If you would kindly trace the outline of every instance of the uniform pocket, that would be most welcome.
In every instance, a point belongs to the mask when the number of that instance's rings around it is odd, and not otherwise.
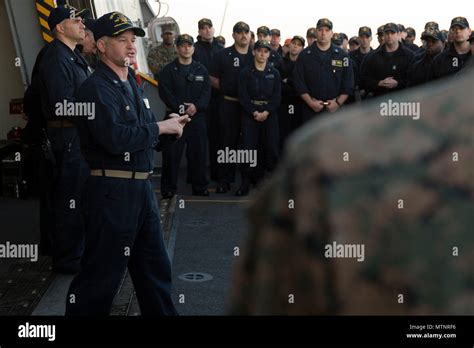
[[[123,118],[124,122],[128,125],[135,125],[138,120],[138,118],[135,112],[131,110],[130,110],[123,113]]]

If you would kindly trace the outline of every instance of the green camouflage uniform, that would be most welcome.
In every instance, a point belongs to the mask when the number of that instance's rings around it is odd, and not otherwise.
[[[394,101],[422,103],[420,120],[404,117],[381,117],[381,103],[388,100],[381,98],[310,123],[293,137],[280,168],[256,197],[249,210],[251,230],[236,271],[230,302],[231,314],[274,314],[413,315],[474,314],[474,114],[472,104],[472,84],[474,73],[473,68],[465,75],[458,75],[455,79],[389,96]],[[365,244],[365,261],[359,262],[355,259],[325,258],[325,245],[336,243]],[[349,153],[349,162],[342,161],[344,151]],[[294,200],[294,209],[289,209],[289,200]],[[458,154],[458,161],[453,161],[453,152]],[[403,209],[399,209],[399,199],[403,199]]]
[[[177,53],[174,45],[170,48],[169,48],[163,44],[161,44],[150,49],[147,60],[150,69],[156,78],[161,71],[163,67],[171,62],[177,58]]]

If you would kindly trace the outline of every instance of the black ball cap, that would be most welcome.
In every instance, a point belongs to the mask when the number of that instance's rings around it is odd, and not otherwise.
[[[457,17],[452,20],[450,28],[455,27],[453,26],[458,26],[464,28],[462,29],[469,28],[469,24],[466,18],[464,17]]]
[[[432,21],[425,23],[425,28],[424,28],[425,30],[429,28],[433,28],[437,30],[439,30],[439,24],[436,22]]]
[[[265,40],[259,40],[255,43],[254,47],[254,51],[255,50],[262,48],[265,48],[269,50],[270,52],[272,49],[269,41]]]
[[[134,26],[131,20],[123,14],[118,12],[112,12],[104,15],[97,20],[94,27],[94,37],[96,41],[105,36],[113,37],[118,35],[128,30],[132,30],[135,34],[137,36],[141,37],[145,36],[145,32],[142,28]]]
[[[203,29],[206,25],[210,27],[213,27],[213,24],[211,20],[207,18],[202,18],[204,19],[199,20],[198,24],[198,28],[201,29]]]
[[[333,24],[330,20],[326,18],[323,18],[318,20],[316,27],[318,29],[324,26],[329,28],[331,31],[333,28]]]
[[[176,46],[179,46],[185,43],[187,43],[191,45],[194,45],[194,38],[191,36],[187,34],[181,34],[183,35],[179,35],[176,39]]]
[[[271,35],[271,33],[270,29],[266,26],[260,26],[257,30],[257,35],[259,34],[263,34],[267,36]]]
[[[422,40],[426,40],[428,38],[432,38],[436,40],[438,40],[442,42],[445,42],[445,37],[443,33],[439,30],[438,29],[429,27],[422,33],[421,38]]]
[[[279,29],[271,29],[270,33],[273,37],[275,35],[279,37],[281,36],[281,33]]]
[[[92,18],[86,18],[84,21],[84,25],[85,25],[87,29],[93,32],[95,26],[96,20]]]
[[[332,38],[332,43],[334,43],[336,45],[341,45],[343,41],[343,39],[341,35],[342,34],[336,33],[335,33]]]
[[[244,32],[249,32],[250,30],[250,28],[248,24],[244,22],[240,21],[236,23],[233,28],[233,32],[237,32],[235,33],[246,31]]]
[[[51,31],[56,27],[56,25],[67,19],[71,19],[79,17],[84,18],[89,18],[91,14],[88,9],[79,10],[71,6],[67,5],[60,5],[53,9],[50,14],[48,18],[48,25]]]
[[[349,40],[349,44],[354,44],[359,45],[361,44],[360,40],[358,36],[354,36]]]
[[[317,32],[316,28],[312,27],[307,30],[307,34],[306,35],[307,37],[311,37],[315,38],[317,37],[316,30]]]
[[[306,42],[304,38],[300,36],[296,35],[292,38],[291,42],[295,41],[296,40],[300,41],[303,47],[305,46],[305,42]]]
[[[407,29],[406,27],[407,36],[410,37],[416,37],[416,31],[413,29],[415,28],[409,27]]]
[[[399,31],[399,26],[397,24],[393,23],[388,23],[384,26],[383,31],[385,32],[392,31],[390,32],[398,33]]]
[[[362,26],[364,27],[360,27],[359,30],[358,34],[359,36],[366,35],[366,36],[371,37],[372,36],[372,32],[370,27],[366,26]]]

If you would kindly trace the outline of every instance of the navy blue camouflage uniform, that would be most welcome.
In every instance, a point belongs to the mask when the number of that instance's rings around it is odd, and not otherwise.
[[[281,64],[277,67],[281,77],[282,83],[281,82],[282,98],[278,114],[279,122],[280,146],[280,153],[283,148],[286,138],[301,125],[301,115],[302,101],[299,95],[296,94],[294,86],[294,70],[296,62],[291,60],[288,53],[282,60]]]
[[[359,49],[349,53],[353,63],[354,77],[354,85],[360,87],[360,79],[363,62],[368,55],[374,51],[371,47],[369,52],[364,54],[365,53],[362,53],[360,47]]]
[[[186,145],[186,155],[193,191],[203,191],[207,189],[206,164],[207,135],[206,118],[206,113],[211,95],[211,88],[208,71],[204,65],[194,60],[188,65],[181,65],[177,59],[165,67],[160,73],[159,95],[168,108],[167,113],[175,113],[183,115],[187,107],[183,103],[192,103],[196,106],[197,112],[191,119],[184,129],[182,137],[175,143],[163,150],[163,171],[161,181],[161,189],[162,193],[172,192],[176,194],[179,166],[184,149]]]
[[[279,139],[278,116],[278,110],[281,100],[281,79],[279,71],[268,63],[263,71],[259,71],[253,64],[243,69],[239,78],[239,99],[242,106],[242,113],[241,117],[242,127],[242,149],[256,152],[260,141],[262,146],[263,151],[257,151],[257,163],[264,163],[264,169],[270,172],[274,170],[277,164],[279,155]],[[261,112],[267,111],[269,114],[266,120],[261,122],[255,120],[253,115],[254,111]],[[250,177],[250,165],[246,163],[242,165],[242,173],[244,177]]]
[[[278,50],[273,50],[273,48],[270,52],[270,57],[269,55],[268,62],[269,66],[278,68],[278,67],[281,63],[283,58],[281,54],[280,54]]]
[[[218,89],[212,88],[211,91],[211,96],[208,108],[206,113],[207,121],[207,126],[209,153],[210,174],[211,180],[216,180],[217,182],[218,176],[217,154],[219,143],[219,129],[218,125],[219,119],[219,102],[220,98]],[[224,49],[224,46],[222,45],[215,39],[211,43],[200,40],[197,41],[194,46],[195,50],[192,58],[204,65],[209,72],[210,66],[213,58],[218,52]]]
[[[315,42],[311,46],[303,50],[298,57],[294,72],[294,82],[296,91],[299,95],[308,94],[312,97],[318,100],[325,101],[334,99],[343,94],[352,95],[354,87],[354,73],[350,58],[344,51],[335,45],[331,45],[327,51],[321,51]],[[303,103],[302,114],[302,123],[306,122],[318,115],[305,103]]]
[[[361,73],[361,88],[362,88],[376,96],[382,95],[406,88],[408,83],[408,69],[414,58],[415,54],[403,45],[401,43],[395,52],[387,52],[384,44],[365,58]],[[379,87],[378,83],[391,75],[398,83],[397,87],[390,89]]]
[[[219,105],[219,120],[220,144],[219,148],[223,151],[226,147],[230,150],[236,150],[239,142],[241,129],[241,117],[242,109],[238,99],[238,87],[239,75],[242,69],[253,63],[253,55],[249,47],[247,54],[242,54],[238,53],[234,45],[219,52],[214,58],[211,64],[210,75],[219,79],[221,99]],[[218,181],[222,184],[231,184],[235,179],[235,164],[228,163],[218,164]]]
[[[431,72],[432,64],[434,57],[428,55],[426,51],[420,56],[415,56],[414,60],[408,69],[408,87],[412,87],[420,85],[425,83],[429,81]]]
[[[461,70],[466,66],[471,58],[471,52],[464,54],[459,54],[456,50],[453,43],[449,47],[449,48],[439,54],[433,59],[428,77],[429,81],[435,80],[444,77],[458,73]]]
[[[133,71],[130,68],[127,81],[121,81],[115,72],[103,63],[99,61],[96,71],[81,87],[78,98],[81,102],[94,103],[96,118],[84,120],[79,127],[84,156],[91,169],[102,172],[103,176],[88,176],[85,193],[86,241],[81,273],[72,282],[69,291],[65,315],[108,315],[115,295],[127,266],[131,275],[142,315],[175,315],[176,311],[171,300],[171,268],[161,232],[159,209],[152,181],[132,178],[121,178],[108,176],[106,170],[148,173],[152,172],[154,165],[154,148],[160,144],[159,128],[141,89],[137,85]],[[73,294],[75,301],[70,301]]]
[[[56,39],[49,45],[42,58],[39,70],[42,112],[47,122],[47,135],[51,142],[57,166],[55,171],[57,174],[54,180],[51,197],[53,214],[55,222],[51,237],[52,247],[52,262],[53,270],[63,273],[75,273],[79,271],[84,239],[84,225],[81,213],[81,194],[84,182],[88,174],[88,169],[80,150],[80,142],[75,124],[77,117],[73,116],[57,115],[58,103],[69,105],[76,102],[76,96],[79,88],[89,75],[90,71],[87,63],[77,49],[73,51],[66,44]]]

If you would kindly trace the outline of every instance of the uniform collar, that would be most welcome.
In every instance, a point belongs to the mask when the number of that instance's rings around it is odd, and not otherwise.
[[[384,54],[396,54],[403,51],[404,49],[404,45],[401,43],[399,43],[398,49],[395,51],[389,53],[386,51],[386,47],[384,43],[383,46],[383,48],[381,49]]]
[[[96,71],[99,71],[103,73],[106,77],[114,86],[118,87],[122,87],[124,85],[123,84],[118,75],[106,64],[99,60]],[[129,68],[127,80],[128,78],[128,81],[133,80],[135,77],[133,73],[132,72],[131,68]]]
[[[454,43],[451,43],[448,50],[448,54],[452,57],[458,57],[467,55],[471,55],[471,51],[467,51],[469,52],[465,54],[460,54],[456,51]]]
[[[252,63],[252,70],[259,73],[267,73],[271,72],[271,67],[268,61],[267,61],[266,65],[263,71],[258,70],[255,65],[255,62]]]
[[[237,50],[235,46],[235,44],[233,44],[230,48],[236,55],[240,55],[240,54]],[[248,55],[251,54],[251,49],[249,45],[248,50],[246,54]]]
[[[87,65],[81,54],[77,48],[74,51],[70,49],[71,48],[61,41],[57,39],[54,40],[55,44],[58,48],[59,52],[70,61],[73,62],[78,62],[83,65]]]
[[[180,65],[179,60],[180,59],[176,58],[171,62],[174,64],[174,70],[178,70],[178,69],[181,64]],[[195,66],[196,65],[196,61],[193,59],[191,63],[191,64],[185,66],[188,66],[191,68]],[[184,66],[186,65],[182,65]]]
[[[107,65],[101,61],[99,61],[96,71],[101,72],[110,82],[112,84],[117,88],[125,92],[126,87],[115,72]],[[140,94],[138,90],[139,88],[135,80],[135,74],[133,70],[129,67],[127,79],[131,87],[134,92],[134,97],[137,109],[137,114],[140,115],[143,107]]]

